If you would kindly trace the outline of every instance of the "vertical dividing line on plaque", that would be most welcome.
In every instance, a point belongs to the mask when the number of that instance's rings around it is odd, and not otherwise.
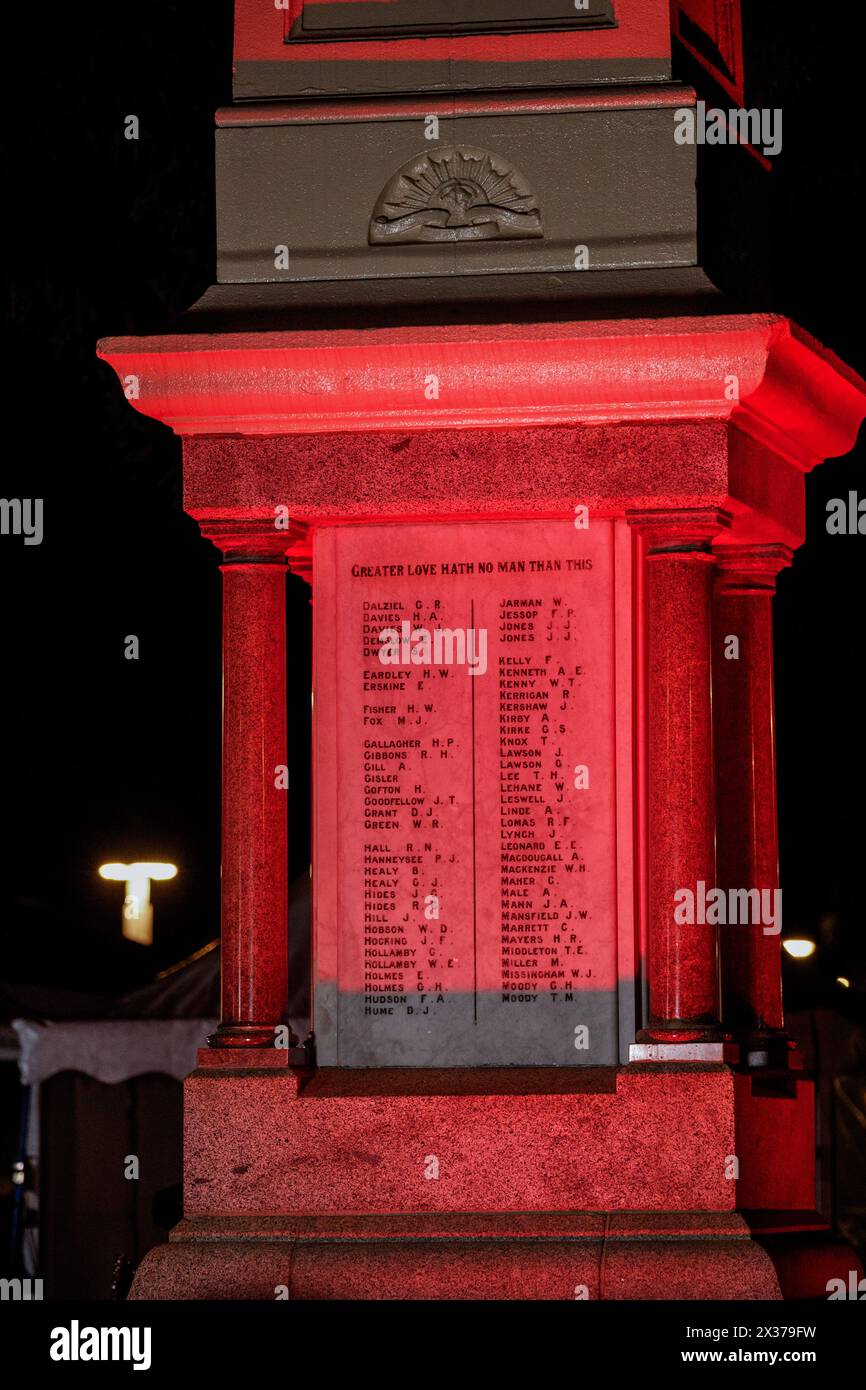
[[[473,932],[473,1021],[477,1026],[478,1018],[477,1008],[478,994],[477,931],[476,863],[476,759],[475,736],[475,680],[468,672],[471,696],[471,784],[472,806],[472,910]],[[470,631],[474,632],[474,599],[470,599]]]

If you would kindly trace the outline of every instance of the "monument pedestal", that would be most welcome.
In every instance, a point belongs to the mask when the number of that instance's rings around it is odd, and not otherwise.
[[[791,1188],[789,1173],[806,1171],[812,1147],[811,1129],[798,1127],[810,1097],[792,1100],[796,1123],[781,1124],[773,1098],[739,1105],[737,1093],[749,1081],[723,1066],[704,1068],[367,1070],[322,1069],[305,1075],[276,1064],[272,1053],[263,1068],[243,1067],[236,1053],[204,1052],[185,1092],[185,1213],[169,1244],[151,1252],[136,1276],[133,1298],[376,1298],[776,1298],[778,1287],[771,1260],[753,1240],[737,1206],[737,1183],[730,1175],[730,1155],[745,1144],[745,1126],[794,1141],[798,1152],[763,1150],[764,1197],[780,1205],[809,1197]]]
[[[281,1066],[262,1069],[223,1064],[218,1051],[202,1054],[200,1066],[185,1083],[185,1216],[194,1219],[228,1216],[522,1212],[726,1212],[739,1206],[812,1209],[815,1195],[808,1181],[814,1146],[810,1083],[795,1078],[786,1093],[769,1078],[736,1075],[726,1066],[579,1068],[320,1069],[306,1074]],[[742,1155],[738,1180],[730,1158]]]
[[[568,1069],[290,1070],[271,1052],[258,1067],[234,1051],[205,1050],[185,1087],[185,1218],[166,1245],[151,1252],[136,1275],[134,1298],[778,1298],[775,1266],[736,1207],[796,1211],[810,1225],[814,1144],[811,1083],[779,1076],[736,1075],[726,1065]]]

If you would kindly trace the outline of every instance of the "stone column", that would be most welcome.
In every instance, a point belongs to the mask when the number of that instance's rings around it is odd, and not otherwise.
[[[659,1054],[656,1044],[681,1045],[684,1056],[711,1056],[699,1045],[721,1043],[718,928],[703,921],[679,922],[675,919],[676,895],[685,890],[691,892],[698,918],[702,884],[707,892],[715,883],[715,822],[711,676],[711,607],[714,561],[711,544],[730,518],[713,508],[629,514],[628,520],[641,532],[645,549],[646,607],[646,747],[648,794],[648,914],[647,933],[648,1017],[637,1043],[651,1046],[632,1050],[635,1059]]]
[[[791,562],[792,550],[781,544],[718,546],[713,621],[714,708],[717,788],[717,883],[723,890],[766,890],[761,913],[778,887],[778,850],[775,761],[772,604],[777,574]],[[780,933],[764,931],[764,922],[729,924],[721,929],[721,947],[724,1025],[744,1045],[745,1055],[758,1059],[769,1049],[785,1052],[781,986]]]
[[[221,937],[222,971],[222,1009],[220,1025],[210,1044],[217,1047],[272,1047],[276,1026],[284,1022],[287,1003],[288,858],[286,766],[286,546],[270,540],[258,549],[254,537],[242,548],[223,550],[223,717]]]

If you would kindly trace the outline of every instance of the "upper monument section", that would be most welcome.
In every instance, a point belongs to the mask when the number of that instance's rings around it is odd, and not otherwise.
[[[670,81],[670,20],[666,0],[276,0],[236,0],[234,103],[217,113],[218,279],[222,285],[463,280],[473,276],[539,274],[573,278],[575,271],[676,269],[696,266],[695,150],[675,140],[675,112],[694,103],[694,91]]]
[[[234,97],[238,101],[412,93],[571,87],[592,84],[666,81],[670,76],[670,21],[668,0],[277,0],[235,0]]]

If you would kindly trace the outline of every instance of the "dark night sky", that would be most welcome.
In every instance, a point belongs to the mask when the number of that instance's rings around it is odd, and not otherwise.
[[[6,374],[7,434],[17,436],[3,469],[3,496],[45,498],[45,540],[39,548],[2,538],[4,832],[0,908],[5,979],[110,991],[129,987],[214,937],[218,932],[220,629],[218,556],[181,510],[180,443],[167,429],[135,413],[123,399],[112,371],[94,357],[98,336],[154,331],[195,299],[213,279],[213,112],[230,100],[231,4],[153,0],[145,7],[95,0],[66,13],[63,26],[33,5],[6,43],[13,86],[6,223],[11,236],[13,357]],[[700,202],[704,261],[718,283],[746,305],[787,312],[864,374],[866,361],[860,325],[863,272],[860,35],[852,30],[857,7],[746,1],[751,101],[784,109],[784,150],[769,176],[743,150],[700,150]],[[819,469],[808,481],[809,539],[780,583],[777,605],[777,683],[781,850],[786,924],[815,930],[823,915],[835,915],[844,973],[863,976],[862,684],[859,678],[864,538],[826,536],[825,500],[865,486],[862,445],[846,464]],[[182,870],[176,883],[155,887],[156,943],[150,952],[120,940],[120,888],[97,879],[99,862],[130,857],[172,858]],[[306,655],[292,674],[304,697],[291,719],[304,743]],[[293,871],[307,859],[304,827],[295,825]],[[124,117],[140,116],[141,140],[124,140]],[[124,660],[123,638],[140,637],[141,660]],[[307,607],[298,591],[297,619]]]

